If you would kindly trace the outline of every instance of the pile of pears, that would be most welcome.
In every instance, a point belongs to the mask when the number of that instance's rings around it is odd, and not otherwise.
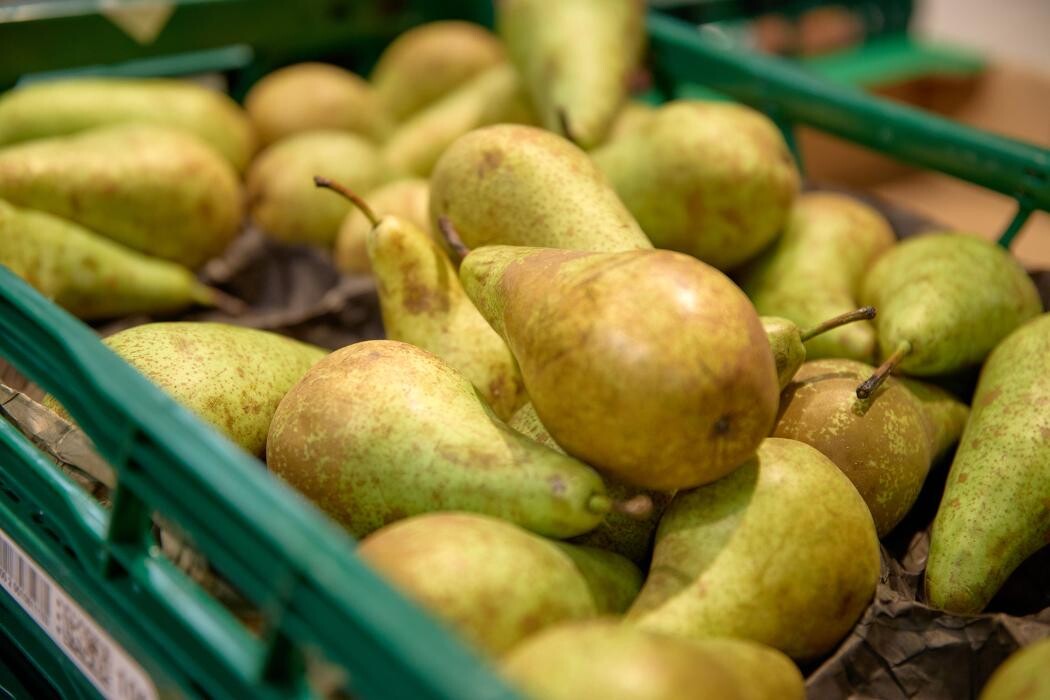
[[[105,339],[106,345],[361,540],[357,553],[400,591],[436,616],[528,698],[674,699],[688,697],[803,698],[802,664],[817,662],[847,637],[873,598],[880,576],[880,542],[909,514],[932,468],[942,462],[950,473],[932,531],[924,594],[931,605],[955,613],[980,613],[1016,567],[1050,539],[1050,320],[1029,277],[1008,252],[965,232],[930,232],[900,243],[876,209],[844,194],[801,191],[797,164],[778,128],[765,115],[740,105],[684,99],[656,107],[629,97],[644,69],[644,4],[638,0],[501,0],[495,33],[467,22],[435,22],[405,32],[384,50],[368,80],[335,65],[302,62],[269,73],[250,90],[243,105],[190,83],[156,79],[85,79],[33,84],[0,96],[0,262],[83,320],[177,313],[193,305],[235,304],[194,274],[233,240],[246,222],[281,243],[322,248],[342,272],[374,279],[386,337],[331,350],[235,325],[164,321],[136,326]],[[970,404],[937,383],[980,366],[980,381]]]

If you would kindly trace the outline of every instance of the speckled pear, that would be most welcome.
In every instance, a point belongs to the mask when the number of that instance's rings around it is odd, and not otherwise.
[[[236,170],[243,171],[256,148],[256,138],[251,124],[246,115],[232,99],[221,93],[187,81],[152,78],[121,78],[111,77],[55,80],[31,84],[6,93],[0,100],[0,145],[70,134],[106,125],[130,122],[142,122],[179,128],[190,132],[225,157]]]
[[[241,215],[241,196],[236,173],[228,163],[212,149],[188,133],[168,127],[139,124],[119,124],[65,136],[33,141],[0,150],[0,197],[17,206],[41,210],[72,221],[138,251],[195,268],[223,251],[238,231]]]
[[[826,333],[846,325],[874,318],[876,314],[874,307],[862,307],[825,320],[810,328],[802,329],[792,321],[779,317],[763,316],[759,318],[768,337],[775,361],[780,389],[785,388],[807,357],[807,347],[805,343],[812,341]]]
[[[812,659],[830,650],[848,633],[874,594],[880,571],[880,549],[874,525],[866,505],[849,480],[829,459],[806,443],[769,437],[754,456],[725,478],[701,488],[677,494],[660,523],[652,565],[642,591],[626,617],[628,622],[642,629],[694,639],[729,637],[748,639],[776,648],[797,659]]]
[[[542,423],[568,453],[632,485],[666,491],[702,485],[725,475],[751,455],[772,427],[779,393],[773,355],[755,311],[741,291],[723,274],[694,258],[674,252],[646,250],[604,253],[507,246],[489,246],[472,250],[461,263],[460,276],[468,295],[493,327],[503,336],[518,362],[529,395]]]
[[[927,433],[931,448],[931,460],[935,463],[945,456],[961,437],[968,419],[970,410],[969,406],[947,391],[935,385],[915,379],[901,376],[896,379],[904,385],[919,402],[927,419]]]
[[[610,180],[614,189],[656,247],[686,252],[722,270],[732,269],[756,256],[778,236],[801,183],[793,157],[778,129],[765,115],[745,106],[733,103],[680,100],[662,106],[645,126],[593,152],[594,161]]]
[[[962,440],[957,450],[932,530],[925,580],[926,597],[933,606],[959,614],[980,613],[1018,565],[1050,541],[1050,314],[1042,314],[1014,331],[996,347],[984,364]]]
[[[501,667],[504,676],[517,685],[533,700],[579,700],[583,698],[601,698],[605,700],[685,700],[702,697],[724,700],[802,700],[805,696],[802,676],[793,661],[774,649],[742,640],[726,639],[688,640],[632,628],[607,618],[577,622],[566,622],[537,633],[512,649],[502,660]]]
[[[862,279],[878,256],[893,246],[895,237],[889,223],[873,208],[848,196],[829,192],[809,192],[797,196],[781,234],[771,246],[741,272],[738,280],[760,314],[786,318],[803,327],[811,327],[826,319],[858,307]],[[840,357],[871,363],[875,359],[876,341],[874,324],[859,321],[815,338],[806,344],[808,359]]]
[[[493,244],[548,247],[598,251],[613,251],[652,248],[651,243],[587,154],[568,141],[542,129],[518,125],[496,125],[472,131],[456,140],[442,155],[431,176],[431,219],[435,227],[442,216],[452,224],[466,246],[473,248]]]
[[[612,506],[599,476],[592,468],[519,435],[496,417],[466,378],[433,354],[403,342],[384,340],[361,342],[336,351],[315,366],[285,397],[275,415],[268,442],[268,463],[272,471],[292,485],[358,537],[409,515],[442,510],[462,510],[498,516],[549,537],[569,537],[595,528]]]
[[[1047,700],[1050,696],[1050,673],[1046,673],[1050,665],[1050,637],[1016,650],[994,673],[981,692],[978,700]]]
[[[392,181],[369,192],[364,198],[369,207],[379,216],[396,216],[424,231],[429,231],[429,181],[419,178],[406,178]],[[343,272],[364,274],[372,271],[366,248],[366,239],[372,226],[364,214],[356,208],[352,208],[343,220],[336,238],[334,254],[336,264]]]

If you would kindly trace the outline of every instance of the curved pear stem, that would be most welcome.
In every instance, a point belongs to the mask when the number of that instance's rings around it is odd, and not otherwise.
[[[634,520],[645,520],[652,516],[654,506],[651,498],[646,494],[638,494],[625,501],[614,501],[612,507],[615,512],[623,514]]]
[[[248,304],[240,299],[215,288],[204,285],[201,285],[198,292],[194,294],[195,300],[202,304],[213,307],[223,312],[233,316],[239,316],[245,313],[249,308]]]
[[[863,400],[869,398],[911,351],[911,343],[905,340],[900,343],[896,349],[875,371],[870,378],[861,384],[856,391],[857,397]]]
[[[573,137],[573,133],[571,129],[567,112],[564,107],[558,106],[556,109],[556,113],[560,129],[564,137],[571,142],[576,143],[576,139]]]
[[[867,306],[848,312],[844,313],[826,320],[814,327],[800,331],[801,340],[805,342],[821,334],[847,324],[862,320],[870,320],[875,318],[877,312],[875,307]]]
[[[449,250],[455,255],[457,264],[463,260],[470,253],[470,249],[465,245],[451,221],[446,216],[439,216],[437,221],[439,230]]]
[[[328,178],[320,176],[314,176],[314,182],[317,187],[330,189],[341,195],[350,201],[354,206],[360,210],[369,221],[373,228],[379,225],[380,220],[364,199],[345,186]]]

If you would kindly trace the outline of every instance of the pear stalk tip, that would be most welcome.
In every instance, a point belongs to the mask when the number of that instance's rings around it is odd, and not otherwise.
[[[211,306],[223,312],[232,316],[239,316],[247,312],[249,308],[248,304],[240,299],[215,288],[202,285],[202,292],[200,296],[197,300],[201,303]]]
[[[829,331],[847,324],[863,320],[870,320],[875,318],[877,313],[876,308],[872,306],[865,306],[839,315],[826,320],[814,327],[800,331],[801,340],[805,342],[817,336]]]
[[[587,510],[593,513],[603,515],[609,512],[613,507],[613,500],[604,494],[593,494],[588,500],[586,506]]]
[[[455,227],[449,219],[445,216],[438,216],[438,228],[442,237],[446,244],[446,248],[451,252],[456,259],[454,261],[457,265],[470,253],[470,249],[463,242]]]
[[[857,387],[856,394],[859,399],[864,400],[870,397],[911,351],[911,345],[909,341],[902,341],[895,350],[875,371],[870,378]]]
[[[379,225],[380,221],[374,212],[364,199],[345,186],[335,181],[325,177],[315,175],[313,179],[316,187],[329,189],[341,195],[350,201],[369,221],[373,228]]]
[[[623,501],[614,501],[611,509],[618,513],[625,515],[634,520],[645,520],[652,516],[654,506],[651,497],[645,494],[639,494]]]
[[[577,143],[571,128],[567,111],[563,106],[557,106],[556,111],[560,130],[562,136],[573,143]]]

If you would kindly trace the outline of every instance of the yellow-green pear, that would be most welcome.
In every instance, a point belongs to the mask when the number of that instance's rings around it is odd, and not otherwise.
[[[0,197],[17,206],[41,210],[72,221],[138,251],[194,268],[222,252],[237,233],[241,217],[241,196],[236,172],[217,152],[183,130],[146,124],[118,124],[64,136],[27,142],[0,150]]]
[[[970,411],[969,406],[942,388],[919,380],[902,376],[897,378],[919,402],[927,419],[927,433],[931,448],[931,457],[935,463],[949,452],[962,436]]]
[[[356,343],[335,352],[317,364],[287,395],[276,412],[268,440],[268,466],[358,538],[395,520],[419,513],[443,510],[462,510],[498,516],[544,535],[565,538],[593,529],[613,506],[599,475],[587,465],[526,438],[500,421],[465,377],[435,355],[407,343],[385,340]]]
[[[770,119],[749,107],[732,103],[679,100],[660,107],[645,127],[618,139],[593,152],[594,161],[610,180],[614,189],[656,247],[686,252],[722,270],[732,269],[756,256],[779,235],[800,185],[800,177],[793,158],[780,131]]]
[[[561,0],[552,3],[541,0],[502,0],[497,5],[497,25],[512,61],[522,75],[544,128],[564,136],[588,150],[602,142],[627,96],[631,75],[638,68],[645,43],[644,13],[646,4],[640,0]]]
[[[542,129],[520,125],[497,125],[475,130],[457,139],[443,154],[431,174],[431,219],[436,229],[438,220],[444,218],[454,227],[465,245],[472,248],[492,244],[551,247],[595,251],[613,251],[652,248],[646,236],[587,154],[568,141]]]
[[[108,347],[172,397],[252,454],[261,455],[274,412],[287,391],[296,384],[311,366],[325,356],[325,350],[270,332],[218,323],[171,322],[143,324],[117,333],[102,340]]]
[[[777,650],[747,641],[730,639],[687,640],[622,625],[614,620],[600,618],[576,622],[565,622],[539,632],[519,644],[503,657],[501,664],[503,675],[522,689],[531,700],[579,700],[583,698],[600,698],[604,700],[685,700],[700,697],[722,700],[802,700],[805,696],[801,673],[792,661]]]
[[[429,231],[429,181],[419,178],[406,178],[394,180],[370,191],[364,198],[369,207],[379,216],[396,216],[424,231]],[[337,267],[344,272],[364,274],[372,272],[366,248],[366,239],[373,225],[358,208],[351,208],[343,220],[336,238],[334,256]]]
[[[66,79],[35,83],[10,91],[0,98],[0,145],[70,134],[106,125],[129,122],[143,122],[183,129],[193,134],[225,157],[236,170],[243,171],[256,148],[256,138],[250,121],[238,105],[226,95],[188,81],[151,78],[124,78],[109,77]]]
[[[211,305],[217,301],[217,292],[200,283],[190,271],[176,264],[143,255],[100,236],[71,222],[38,211],[15,208],[0,199],[0,264],[5,265],[47,297],[81,319],[94,320],[133,314],[173,311],[195,304]]]
[[[284,67],[268,74],[252,87],[245,98],[245,107],[263,146],[268,145],[296,133],[317,130],[338,130],[356,133],[370,139],[381,139],[388,129],[381,105],[371,85],[356,74],[334,65],[312,62],[307,62]]]
[[[462,21],[436,21],[415,27],[401,34],[383,51],[371,75],[371,81],[384,112],[394,122],[401,122],[438,100],[487,69],[505,60],[504,50],[497,37],[480,25]]]
[[[657,108],[650,104],[639,100],[631,99],[623,105],[610,128],[607,140],[611,141],[642,130],[647,127],[657,112]]]
[[[979,700],[1050,700],[1050,638],[1045,638],[1015,651],[1005,662],[998,667],[981,692]]]
[[[383,149],[384,164],[390,173],[401,176],[429,176],[438,160],[449,145],[461,136],[477,128],[498,123],[531,123],[535,120],[514,68],[507,63],[494,65],[420,111],[404,122],[393,132]]]
[[[347,201],[316,188],[313,177],[322,176],[342,183],[356,191],[369,191],[383,180],[378,150],[362,137],[348,132],[325,130],[298,133],[276,143],[264,150],[252,164],[247,175],[247,192],[251,219],[268,235],[284,242],[310,244],[327,248],[333,246],[341,225],[352,207]]]
[[[797,659],[812,659],[830,650],[848,633],[873,596],[880,572],[880,546],[869,510],[850,481],[833,462],[809,445],[791,440],[767,438],[756,455],[723,479],[691,491],[678,493],[660,522],[652,564],[642,591],[629,612],[626,620],[641,629],[694,639],[729,637],[748,639],[776,648]]]
[[[861,286],[864,276],[877,257],[894,245],[895,237],[890,225],[877,210],[853,198],[832,192],[808,192],[800,195],[793,205],[782,233],[770,247],[742,271],[738,280],[760,314],[786,318],[803,327],[812,327],[824,320],[858,307]],[[874,360],[876,347],[875,329],[873,323],[859,322],[830,332],[808,342],[806,348],[809,359],[841,357],[869,363]]]
[[[779,391],[772,353],[757,314],[743,293],[720,272],[694,258],[670,251],[644,250],[604,253],[510,246],[487,246],[472,250],[461,263],[460,276],[468,295],[493,327],[503,336],[519,364],[527,391],[539,417],[555,440],[569,453],[633,486],[666,491],[697,486],[720,478],[751,456],[773,425]]]
[[[759,318],[768,337],[774,356],[780,388],[785,388],[807,357],[807,348],[806,343],[819,337],[828,332],[850,324],[872,319],[876,314],[874,307],[862,307],[824,320],[812,327],[803,329],[793,322],[785,318],[772,316],[763,316]]]

